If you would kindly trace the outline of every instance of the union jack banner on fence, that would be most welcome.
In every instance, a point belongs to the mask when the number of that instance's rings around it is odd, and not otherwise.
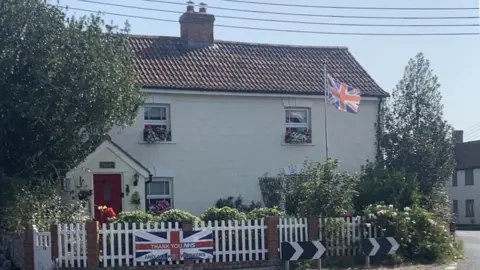
[[[206,230],[202,230],[198,231],[191,231],[149,232],[143,232],[139,231],[135,232],[135,256],[137,262],[162,261],[182,261],[186,259],[196,260],[200,260],[213,258],[214,247],[213,242],[212,231]]]

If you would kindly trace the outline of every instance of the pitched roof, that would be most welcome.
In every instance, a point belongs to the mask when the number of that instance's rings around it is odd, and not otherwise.
[[[473,168],[480,168],[480,140],[476,141],[471,141],[463,143],[457,143],[455,147],[455,159],[457,163],[456,168],[457,170]]]
[[[149,169],[147,168],[140,162],[131,155],[116,143],[113,141],[109,135],[105,135],[104,138],[104,142],[107,141],[111,144],[118,150],[122,153],[133,162],[141,168],[143,169],[150,174],[151,174]]]
[[[132,35],[129,39],[129,43],[135,55],[134,66],[139,83],[146,88],[176,89],[187,90],[256,93],[276,93],[312,95],[323,94],[324,76],[323,67],[326,60],[328,72],[336,79],[351,85],[361,90],[364,96],[387,97],[388,93],[381,89],[345,47],[317,47],[245,43],[239,42],[215,41],[214,46],[193,46],[178,37],[138,36]]]

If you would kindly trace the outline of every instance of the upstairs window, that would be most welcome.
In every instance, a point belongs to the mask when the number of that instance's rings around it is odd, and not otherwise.
[[[458,184],[457,171],[454,171],[452,178],[452,186],[456,187],[457,185],[458,187]]]
[[[474,185],[474,176],[473,169],[468,169],[466,170],[465,171],[465,185],[467,186]]]
[[[147,142],[167,141],[171,141],[171,136],[170,113],[170,107],[167,105],[144,105],[144,125],[143,140]]]
[[[286,108],[285,111],[285,143],[293,144],[306,143],[312,143],[311,125],[310,114],[310,109],[302,108]]]

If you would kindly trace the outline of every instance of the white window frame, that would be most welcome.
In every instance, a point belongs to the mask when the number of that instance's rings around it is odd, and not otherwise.
[[[310,108],[296,107],[285,107],[284,112],[284,119],[285,127],[288,128],[296,128],[300,127],[301,128],[305,128],[310,129],[311,127],[311,119]],[[286,120],[287,112],[289,111],[302,111],[306,112],[307,118],[307,123],[287,123]]]
[[[169,199],[170,201],[170,207],[173,208],[174,201],[173,200],[173,180],[172,178],[160,177],[154,177],[151,182],[147,183],[146,184],[145,191],[146,197],[146,201],[145,205],[148,206],[148,200],[153,199]],[[167,195],[150,195],[149,188],[149,184],[153,182],[167,182],[169,186],[169,194]]]
[[[143,118],[144,122],[144,125],[165,125],[169,131],[171,130],[170,119],[170,105],[166,104],[145,104],[143,108],[144,108]],[[145,119],[145,113],[147,108],[165,108],[166,114],[166,120],[151,120]]]

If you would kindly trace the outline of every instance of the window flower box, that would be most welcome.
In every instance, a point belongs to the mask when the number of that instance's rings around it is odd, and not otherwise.
[[[312,143],[312,136],[311,129],[307,129],[307,130],[303,132],[299,131],[293,131],[290,129],[288,127],[285,136],[285,143],[290,144],[308,144]]]
[[[166,126],[164,125],[145,125],[143,132],[143,140],[146,142],[152,143],[157,142],[170,142],[171,140],[171,131],[167,130]]]

